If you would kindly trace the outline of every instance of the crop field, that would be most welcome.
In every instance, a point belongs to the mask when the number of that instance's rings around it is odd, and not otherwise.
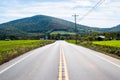
[[[120,40],[113,40],[111,41],[96,41],[92,43],[94,44],[101,45],[105,46],[116,47],[120,48]]]
[[[0,41],[0,64],[4,63],[5,62],[10,60],[11,59],[24,53],[31,50],[41,46],[43,46],[50,43],[54,42],[55,41],[51,41],[47,40],[49,41],[41,40],[42,41],[38,40],[13,40],[9,41]]]
[[[75,40],[66,40],[67,42],[75,44]]]
[[[60,31],[55,31],[50,34],[65,34],[74,35],[76,34],[72,32]]]

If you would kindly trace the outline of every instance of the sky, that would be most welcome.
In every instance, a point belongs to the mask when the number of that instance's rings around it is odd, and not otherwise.
[[[72,15],[76,14],[80,16],[77,16],[77,23],[80,24],[90,26],[92,27],[107,28],[113,27],[119,24],[120,24],[120,0],[102,0],[103,2],[102,4],[95,8],[86,16],[82,19],[81,19],[94,5],[100,1],[101,0],[0,0],[0,24],[14,20],[37,15],[45,15],[59,18],[70,21],[74,22],[74,17]]]

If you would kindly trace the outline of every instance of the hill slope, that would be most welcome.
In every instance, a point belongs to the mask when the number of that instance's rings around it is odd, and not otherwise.
[[[111,28],[99,28],[99,31],[104,32],[115,32],[120,31],[120,25],[116,25],[118,26],[115,26]]]
[[[120,31],[120,25],[118,25],[112,28],[110,28],[110,31]]]
[[[62,31],[74,32],[74,23],[64,20],[52,17],[40,15],[35,16],[31,17],[30,17],[17,20],[12,21],[7,23],[1,24],[0,25],[0,30],[3,30],[1,31],[5,33],[6,34],[11,33],[15,32],[13,33],[45,33],[55,31],[64,30]],[[77,25],[78,29],[78,32],[83,33],[94,32],[95,30],[96,29],[85,26],[81,25]]]
[[[25,18],[12,21],[6,23],[0,24],[0,37],[5,36],[23,36],[30,35],[28,36],[39,34],[51,33],[55,31],[55,32],[58,31],[63,31],[75,33],[75,29],[74,24],[75,23],[71,22],[57,18],[52,17],[48,16],[41,15],[38,15],[34,16]],[[120,32],[120,25],[117,26],[112,28],[104,28],[106,29],[102,28],[103,29],[99,28],[95,28],[82,25],[78,24],[77,25],[77,29],[78,31],[76,32],[84,34],[94,32],[110,31],[117,31],[119,30]]]

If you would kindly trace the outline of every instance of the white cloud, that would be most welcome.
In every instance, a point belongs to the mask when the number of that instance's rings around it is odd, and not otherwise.
[[[77,18],[78,23],[85,25],[87,25],[96,27],[109,27],[114,26],[118,24],[120,24],[119,22],[120,20],[120,9],[119,11],[120,5],[120,1],[106,0],[102,5],[98,7],[94,10],[87,16],[81,22],[80,19],[81,17],[96,4],[99,0],[73,0],[67,1],[69,0],[64,1],[48,2],[47,1],[41,2],[34,1],[30,2],[30,0],[27,4],[27,2],[21,2],[17,0],[12,0],[14,1],[9,2],[9,0],[5,0],[0,3],[1,7],[0,5],[0,23],[1,23],[12,20],[20,18],[32,16],[41,14],[43,15],[47,15],[60,18],[71,21],[74,21],[74,18],[71,16],[75,13],[79,14],[79,17]]]

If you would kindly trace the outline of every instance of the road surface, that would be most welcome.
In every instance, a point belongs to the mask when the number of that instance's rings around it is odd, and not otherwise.
[[[64,41],[56,41],[55,43],[39,48],[29,52],[14,59],[0,66],[0,80],[120,80],[120,60],[118,60],[116,59],[100,53],[83,47],[70,44]]]

